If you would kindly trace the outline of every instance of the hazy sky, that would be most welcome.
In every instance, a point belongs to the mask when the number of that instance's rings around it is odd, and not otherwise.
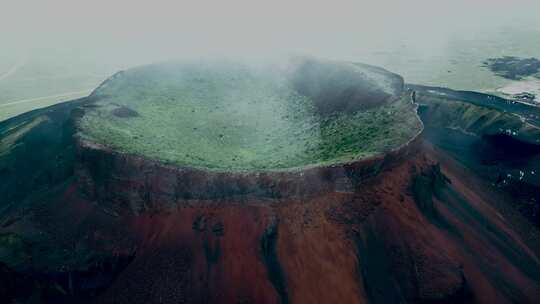
[[[52,49],[83,50],[104,54],[111,54],[111,58],[122,54],[151,61],[177,57],[213,54],[255,54],[263,56],[281,53],[299,52],[331,57],[349,57],[362,48],[362,44],[394,44],[407,39],[415,39],[421,48],[428,43],[432,49],[444,43],[448,35],[470,30],[479,30],[507,26],[540,27],[540,0],[406,0],[400,1],[382,0],[339,0],[327,1],[305,0],[278,0],[180,1],[94,0],[90,1],[72,0],[0,0],[0,33],[2,49]]]

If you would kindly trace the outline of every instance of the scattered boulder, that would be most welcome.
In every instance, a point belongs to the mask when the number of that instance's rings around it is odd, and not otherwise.
[[[130,108],[125,106],[121,106],[112,110],[112,114],[116,116],[117,117],[124,118],[128,118],[140,116],[138,112]]]

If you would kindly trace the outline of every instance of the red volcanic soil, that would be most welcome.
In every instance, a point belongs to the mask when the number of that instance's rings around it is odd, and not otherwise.
[[[440,151],[424,143],[421,150],[407,160],[383,170],[376,176],[357,185],[352,189],[328,191],[311,196],[272,198],[252,196],[237,196],[215,200],[188,200],[183,204],[167,210],[148,211],[140,215],[121,214],[133,239],[131,246],[136,248],[135,257],[98,299],[98,303],[393,303],[402,301],[420,303],[536,303],[540,296],[540,263],[536,253],[529,248],[507,218],[491,205],[491,199],[500,199],[490,186]]]

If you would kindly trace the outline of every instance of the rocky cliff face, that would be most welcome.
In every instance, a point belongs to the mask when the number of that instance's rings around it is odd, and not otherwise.
[[[106,204],[111,210],[130,209],[135,215],[147,211],[156,211],[194,204],[199,200],[213,200],[217,202],[240,196],[252,197],[271,200],[310,197],[331,191],[352,191],[356,187],[379,174],[383,171],[398,165],[418,152],[419,138],[415,138],[408,143],[388,153],[370,158],[348,163],[284,171],[243,172],[224,172],[191,168],[181,168],[135,156],[114,151],[105,147],[80,140],[77,141],[77,156],[78,160],[76,174],[79,188],[93,200]]]

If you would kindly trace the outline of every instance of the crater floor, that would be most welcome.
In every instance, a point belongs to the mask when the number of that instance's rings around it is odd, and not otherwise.
[[[364,65],[349,63],[305,60],[286,67],[261,68],[235,62],[170,63],[146,66],[119,73],[107,81],[93,93],[94,103],[87,107],[84,115],[79,121],[79,135],[83,140],[103,145],[119,151],[145,157],[180,166],[228,171],[281,170],[353,161],[385,152],[406,143],[420,131],[421,125],[409,95],[404,93],[396,75],[383,70]]]

